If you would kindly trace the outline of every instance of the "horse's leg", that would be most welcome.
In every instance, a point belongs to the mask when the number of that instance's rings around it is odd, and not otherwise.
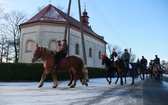
[[[148,74],[146,68],[145,70],[146,80],[148,76]]]
[[[118,81],[119,77],[119,73],[117,71],[117,78],[115,82],[115,85]]]
[[[122,73],[121,71],[120,74],[120,84],[123,85]]]
[[[73,68],[72,72],[74,77],[74,82],[70,87],[70,88],[74,88],[76,86],[77,78],[77,73]]]
[[[145,74],[143,69],[143,76],[142,80],[144,80],[144,76]]]
[[[54,81],[53,86],[53,88],[56,88],[58,86],[58,82],[55,74],[55,70],[53,68],[50,72],[53,80]]]
[[[157,73],[154,71],[153,75],[156,80],[157,80]]]
[[[109,86],[111,84],[112,80],[112,74],[110,74],[110,79]]]
[[[89,82],[88,70],[86,69],[82,69],[84,70],[84,74],[86,81],[85,85],[89,83],[86,82]]]
[[[44,82],[44,79],[47,77],[45,76],[49,73],[45,70],[44,70],[42,75],[41,78],[39,86],[38,85],[39,88],[43,86]]]
[[[125,85],[126,83],[126,73],[125,75]]]
[[[131,78],[132,76],[132,81],[131,85],[134,84],[134,71],[132,69],[130,72]]]
[[[72,70],[69,71],[70,75],[70,81],[68,85],[69,87],[71,85],[74,79],[74,77],[72,71]]]
[[[126,83],[126,78],[127,74],[130,75],[129,72],[130,74],[130,70],[129,70],[125,72],[124,73],[125,85]]]
[[[120,77],[120,84],[123,85],[123,83],[122,74]]]
[[[108,76],[110,76],[109,69],[106,74],[106,79],[110,86],[110,83],[111,85],[109,78],[108,80]]]
[[[143,72],[140,68],[140,76],[141,80],[144,80],[143,77],[144,79],[143,75],[144,77]]]
[[[85,85],[88,86],[88,82],[87,84],[88,78],[88,72],[84,67],[83,69],[83,74],[82,78]]]

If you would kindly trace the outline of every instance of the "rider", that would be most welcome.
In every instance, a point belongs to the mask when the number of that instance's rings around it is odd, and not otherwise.
[[[115,52],[115,48],[113,48],[112,51],[111,58],[110,56],[111,61],[114,61],[114,57],[117,57],[119,55]]]
[[[144,57],[143,55],[142,58],[140,62],[143,66],[143,68],[144,66],[146,70],[147,65],[147,61]]]
[[[155,59],[154,60],[156,64],[160,65],[160,57],[159,59],[157,55],[155,55]]]
[[[130,55],[127,50],[128,49],[125,49],[123,55],[122,54],[121,58],[124,62],[124,63],[129,70],[129,63]]]
[[[60,51],[61,47],[61,41],[59,39],[57,42],[56,53]]]
[[[59,50],[55,55],[55,59],[56,63],[54,68],[57,68],[59,65],[60,59],[64,57],[66,57],[66,56],[68,52],[68,48],[67,41],[66,40],[62,40],[61,42],[61,46]]]
[[[160,63],[160,57],[159,59],[157,55],[155,55],[154,63],[158,65],[159,67],[160,68],[161,68]]]

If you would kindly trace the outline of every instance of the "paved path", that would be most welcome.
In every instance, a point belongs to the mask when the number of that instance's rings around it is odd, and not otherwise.
[[[112,83],[111,85],[108,85],[107,81],[103,78],[95,79],[90,79],[89,85],[88,87],[84,86],[83,86],[78,82],[76,87],[74,88],[69,88],[67,87],[68,81],[59,82],[59,86],[55,89],[51,88],[52,86],[52,82],[45,82],[44,86],[41,88],[37,88],[38,84],[38,82],[27,82],[23,83],[13,82],[0,82],[0,105],[63,105],[97,105],[107,105],[111,104],[116,105],[168,105],[168,80],[166,76],[163,81],[157,81],[153,79],[149,79],[144,81],[140,80],[135,80],[135,84],[131,86],[129,80],[128,83],[121,86],[119,83],[117,84]],[[115,79],[113,79],[114,83]]]

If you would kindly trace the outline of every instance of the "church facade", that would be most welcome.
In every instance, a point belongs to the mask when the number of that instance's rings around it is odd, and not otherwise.
[[[50,4],[26,22],[20,25],[20,29],[21,33],[20,41],[19,62],[30,63],[35,49],[35,45],[38,43],[39,46],[48,48],[51,50],[56,50],[57,44],[55,43],[59,40],[65,39],[64,38],[64,34],[66,23],[67,14]],[[102,54],[106,54],[106,46],[107,42],[105,41],[103,36],[98,35],[93,31],[89,25],[88,18],[89,18],[85,9],[81,18],[82,18],[83,27],[84,41],[86,53],[86,59],[88,68],[89,67],[96,67],[100,68],[104,67],[101,63],[101,56]],[[69,47],[69,51],[68,56],[73,55],[77,56],[83,59],[82,39],[80,27],[80,22],[70,16],[69,18],[69,22],[67,32],[67,37],[66,37]]]

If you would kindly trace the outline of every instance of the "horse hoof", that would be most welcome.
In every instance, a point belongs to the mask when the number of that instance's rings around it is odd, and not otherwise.
[[[44,85],[39,85],[38,88],[40,88]]]
[[[72,85],[70,84],[69,82],[68,86]]]
[[[88,83],[85,83],[86,86],[88,86]]]
[[[56,86],[52,86],[52,88],[56,88]]]
[[[71,85],[70,88],[74,88],[76,86]]]

